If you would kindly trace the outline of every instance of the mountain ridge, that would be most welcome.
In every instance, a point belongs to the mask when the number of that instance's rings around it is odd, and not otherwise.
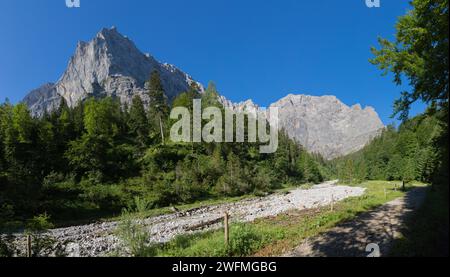
[[[363,110],[361,104],[357,104],[349,106],[340,101],[337,97],[332,95],[314,96],[303,94],[288,94],[288,95],[273,103],[269,107],[279,107],[279,122],[280,128],[284,129],[291,138],[297,141],[310,152],[319,154],[329,160],[350,154],[360,150],[376,137],[380,135],[382,131],[385,127],[374,108],[370,106],[366,106]],[[262,109],[251,100],[244,101],[239,103],[234,103],[221,96],[221,101],[224,106],[238,112],[242,112],[254,110],[260,110]]]
[[[104,28],[89,42],[79,41],[74,54],[70,59],[67,68],[56,83],[48,83],[30,92],[23,100],[29,107],[34,116],[40,116],[46,111],[51,111],[60,104],[61,99],[65,99],[66,103],[71,107],[90,96],[115,96],[123,103],[131,103],[133,95],[139,95],[147,105],[149,100],[145,92],[145,83],[149,78],[151,72],[155,70],[159,72],[167,97],[171,99],[177,96],[180,92],[188,90],[192,83],[196,83],[202,92],[204,87],[190,76],[171,64],[158,62],[152,55],[142,53],[131,40],[119,33],[114,26],[111,29]]]
[[[146,91],[146,82],[153,70],[158,71],[168,99],[172,99],[181,93],[188,90],[192,84],[196,83],[201,92],[205,92],[203,85],[172,64],[159,62],[152,55],[142,53],[129,38],[119,33],[116,28],[108,28],[104,28],[89,42],[78,42],[74,55],[70,58],[67,68],[60,78],[56,83],[47,83],[29,93],[23,100],[29,107],[33,116],[41,116],[46,112],[54,111],[60,104],[62,99],[71,107],[91,96],[100,97],[112,96],[117,98],[123,103],[130,104],[134,95],[140,95],[145,105],[150,104]],[[331,95],[317,96],[290,94],[269,105],[280,109],[280,127],[286,130],[289,136],[304,146],[308,151],[321,154],[328,160],[360,150],[383,130],[384,126],[374,108],[369,106],[364,108],[359,104],[348,106],[343,103],[335,96]],[[250,99],[239,103],[233,103],[220,94],[219,99],[223,106],[238,112],[243,112],[261,108]]]

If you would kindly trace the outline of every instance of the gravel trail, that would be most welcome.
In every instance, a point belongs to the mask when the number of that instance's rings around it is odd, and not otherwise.
[[[153,242],[166,243],[178,235],[218,229],[222,226],[222,218],[225,212],[229,213],[232,222],[251,222],[256,219],[276,216],[290,210],[301,210],[321,207],[329,205],[332,201],[337,202],[350,197],[360,196],[366,192],[364,188],[353,187],[336,185],[338,181],[330,181],[313,187],[309,189],[294,189],[287,193],[279,193],[265,197],[249,199],[231,203],[202,207],[186,211],[154,217],[143,220],[143,224],[148,231]],[[121,248],[121,244],[114,234],[118,222],[108,222],[50,230],[46,234],[56,240],[60,248],[69,256],[93,257],[106,255]],[[19,249],[25,249],[26,240],[22,234],[15,234],[13,240]]]
[[[426,196],[427,188],[416,188],[407,193],[405,196],[392,201],[372,211],[365,213],[353,220],[343,223],[316,237],[306,239],[297,247],[283,256],[288,257],[366,257],[370,255],[376,257],[389,255],[390,250],[395,240],[401,237],[401,232],[407,218],[416,210],[421,206]]]

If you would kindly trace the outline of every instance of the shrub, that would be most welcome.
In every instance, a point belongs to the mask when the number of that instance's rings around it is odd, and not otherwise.
[[[121,220],[117,229],[116,233],[119,238],[127,249],[130,255],[134,257],[151,257],[156,256],[157,252],[156,244],[150,243],[150,237],[148,233],[145,228],[143,220],[136,218],[135,214],[140,214],[144,213],[148,210],[149,206],[149,202],[144,199],[136,197],[135,200],[135,209],[125,210],[123,211]]]
[[[255,249],[257,249],[261,243],[262,237],[256,233],[254,229],[250,226],[245,224],[239,224],[233,227],[231,231],[231,236],[230,243],[228,249],[228,254],[231,256],[241,256],[239,257],[247,256],[253,253]]]

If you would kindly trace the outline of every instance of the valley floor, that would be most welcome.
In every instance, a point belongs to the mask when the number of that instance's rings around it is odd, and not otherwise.
[[[398,189],[398,182],[371,181],[354,186],[337,185],[335,180],[308,189],[300,188],[288,190],[265,197],[251,198],[238,201],[199,207],[158,216],[134,218],[135,222],[149,233],[149,238],[153,243],[149,245],[140,245],[138,256],[174,256],[178,257],[205,256],[367,256],[365,249],[368,243],[378,243],[382,255],[388,252],[392,240],[396,238],[405,218],[420,204],[427,189],[422,185],[408,189],[406,194]],[[117,229],[122,223],[118,221],[76,226],[51,230],[44,234],[56,240],[64,255],[88,257],[94,256],[129,255],[122,250],[126,248],[117,237]],[[17,256],[25,255],[26,239],[23,234],[17,234],[12,237],[12,242],[18,251]],[[230,233],[230,243],[227,247],[224,242],[223,216],[226,211],[231,216]],[[39,253],[44,256],[54,256],[55,252]]]
[[[402,231],[408,218],[421,206],[425,198],[427,192],[427,188],[416,188],[407,193],[404,197],[396,199],[370,212],[365,213],[353,220],[340,224],[323,234],[316,237],[307,239],[300,245],[291,252],[284,256],[291,257],[365,257],[372,253],[378,256],[384,256],[389,254],[394,242],[402,237]],[[374,248],[365,249],[372,244]]]
[[[252,198],[230,203],[202,207],[144,219],[137,219],[138,224],[144,226],[149,233],[151,241],[155,243],[167,243],[177,236],[193,234],[200,232],[220,229],[223,225],[223,218],[226,211],[230,215],[231,223],[244,222],[252,222],[258,219],[277,216],[292,210],[303,210],[314,209],[326,206],[333,202],[338,202],[351,197],[361,196],[366,192],[364,188],[335,185],[338,181],[330,181],[307,189],[299,188],[284,192],[280,192],[266,197]],[[69,256],[100,256],[107,255],[121,248],[120,242],[117,238],[115,232],[120,222],[106,222],[51,230],[45,234],[56,240]],[[14,239],[18,249],[26,249],[25,238],[22,234],[17,234]]]

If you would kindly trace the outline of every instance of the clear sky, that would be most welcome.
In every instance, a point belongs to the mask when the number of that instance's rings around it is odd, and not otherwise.
[[[131,38],[141,51],[151,53],[157,60],[174,64],[204,84],[211,80],[215,81],[221,93],[233,101],[241,101],[251,98],[259,105],[265,106],[291,93],[317,95],[335,95],[348,105],[358,104],[374,106],[385,124],[391,123],[392,103],[403,88],[396,87],[391,78],[381,77],[381,72],[367,61],[371,56],[370,47],[376,45],[378,36],[393,38],[397,17],[404,14],[409,7],[407,0],[381,0],[381,8],[367,8],[364,0],[134,0],[81,0],[81,8],[67,9],[64,0],[0,0],[0,100],[8,98],[15,103],[23,98],[27,92],[49,81],[55,81],[61,76],[79,40],[89,41],[103,27],[116,26],[120,32]],[[413,114],[423,111],[423,105],[416,105]]]

